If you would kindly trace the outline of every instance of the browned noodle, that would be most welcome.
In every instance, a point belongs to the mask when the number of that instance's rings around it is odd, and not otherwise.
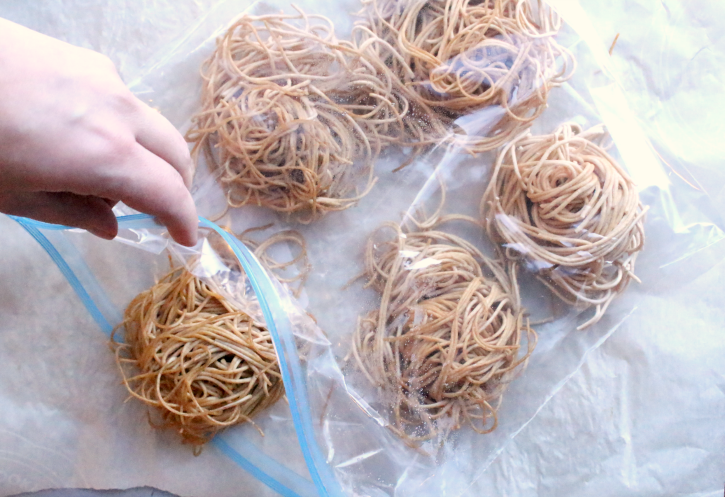
[[[126,309],[123,322],[125,343],[115,343],[117,360],[129,393],[148,405],[157,407],[162,419],[162,426],[178,432],[184,443],[192,444],[196,451],[223,428],[250,420],[259,412],[275,402],[285,393],[273,344],[268,330],[245,313],[230,306],[227,300],[183,267],[173,270],[150,289],[138,295]]]
[[[159,427],[170,428],[179,433],[184,443],[193,444],[195,453],[219,431],[229,426],[249,421],[260,412],[277,401],[285,392],[271,335],[263,323],[256,299],[248,294],[246,278],[236,279],[224,273],[205,282],[185,267],[176,267],[149,289],[139,294],[127,307],[122,325],[124,332],[124,343],[113,341],[118,365],[129,393],[148,405],[158,408],[162,421]],[[277,233],[261,242],[252,242],[244,232],[242,237],[254,250],[260,261],[284,283],[303,283],[309,271],[305,240],[297,231],[287,230]],[[278,243],[291,243],[300,247],[300,252],[289,261],[277,261],[268,254],[269,248]],[[226,246],[214,238],[210,241],[227,267],[241,269],[233,255],[219,249]],[[296,276],[281,277],[281,272],[293,265],[300,269]],[[190,267],[197,267],[198,261],[190,261]],[[225,295],[215,288],[223,286]]]
[[[217,42],[217,48],[201,70],[204,80],[201,111],[194,117],[187,139],[194,143],[193,155],[204,152],[211,169],[225,188],[229,204],[234,207],[249,204],[265,206],[281,212],[304,213],[307,221],[324,212],[347,208],[368,192],[374,183],[372,161],[380,145],[371,141],[356,119],[342,106],[327,96],[342,85],[367,85],[374,89],[383,84],[377,78],[365,73],[365,67],[355,62],[359,57],[350,45],[336,40],[330,21],[321,16],[308,16],[301,12],[297,15],[242,16]],[[367,183],[361,190],[357,188],[359,176]],[[363,162],[360,168],[351,167],[356,160]]]
[[[574,57],[552,39],[562,25],[559,17],[547,6],[535,0],[367,0],[361,15],[365,18],[358,27],[360,41],[375,38],[385,41],[393,49],[380,52],[393,71],[413,94],[407,93],[410,107],[425,115],[424,120],[431,121],[437,118],[441,124],[428,124],[429,130],[422,139],[423,143],[453,143],[467,151],[476,153],[492,150],[503,145],[531,123],[545,108],[549,91],[569,78],[575,67]],[[480,116],[479,122],[462,124],[466,129],[457,128],[455,121],[459,118],[485,108],[494,110]],[[418,140],[420,136],[411,136],[410,140]],[[563,65],[557,70],[558,60]]]
[[[372,385],[381,389],[383,403],[390,409],[392,430],[411,443],[442,436],[467,424],[480,433],[488,433],[497,427],[497,410],[504,390],[533,349],[537,337],[524,321],[523,312],[518,302],[518,293],[498,262],[491,260],[462,238],[434,229],[404,232],[396,223],[387,223],[371,236],[366,250],[366,274],[369,285],[381,293],[380,307],[360,319],[353,337],[352,352],[357,367]],[[519,351],[524,335],[529,345],[522,358]],[[385,230],[394,236],[383,241],[377,237]]]
[[[311,221],[322,213],[349,208],[369,192],[375,182],[372,163],[379,152],[390,144],[412,148],[414,155],[432,145],[446,145],[475,154],[501,147],[543,112],[549,92],[568,78],[575,66],[572,55],[552,39],[562,24],[554,12],[538,0],[368,0],[350,41],[336,39],[331,20],[299,12],[295,15],[242,16],[217,42],[216,50],[203,66],[202,110],[194,117],[187,139],[194,143],[193,156],[203,152],[212,171],[224,187],[230,207],[253,204],[288,213],[297,213],[300,221]]]
[[[634,272],[636,258],[644,243],[643,219],[647,209],[642,206],[635,185],[627,174],[597,142],[606,136],[601,126],[584,131],[576,124],[567,123],[560,126],[551,134],[538,136],[523,133],[502,149],[497,158],[492,177],[481,201],[481,209],[487,232],[491,238],[505,247],[506,256],[512,260],[523,259],[552,291],[566,303],[584,308],[594,306],[596,314],[578,328],[582,329],[597,322],[615,297],[625,289],[631,279],[637,279]]]

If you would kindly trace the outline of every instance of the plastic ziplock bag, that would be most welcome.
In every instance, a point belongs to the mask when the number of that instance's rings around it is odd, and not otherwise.
[[[304,374],[297,347],[297,340],[307,343],[302,346],[308,357],[322,362],[331,360],[331,356],[323,351],[330,345],[308,316],[294,302],[286,289],[270,276],[246,246],[210,221],[200,218],[200,227],[217,234],[226,242],[243,267],[246,275],[243,279],[254,293],[249,292],[252,303],[245,299],[245,310],[254,318],[264,322],[272,334],[278,356],[291,413],[290,426],[283,426],[274,410],[267,412],[264,419],[256,418],[255,423],[268,434],[257,441],[275,441],[266,449],[249,440],[247,435],[230,430],[214,439],[214,443],[221,451],[272,489],[283,495],[317,495],[316,484],[322,493],[340,494],[336,482],[320,453],[314,438]],[[57,265],[102,331],[110,336],[116,326],[122,321],[120,313],[96,279],[76,247],[66,234],[67,228],[14,217],[46,251]],[[167,240],[162,235],[166,230],[157,226],[148,215],[132,215],[119,218],[120,239],[154,253],[160,253],[167,245]],[[201,278],[214,279],[220,272],[229,273],[222,260],[209,243],[208,238],[204,238],[198,251],[177,246],[175,252],[182,260],[192,258],[196,261],[190,268]],[[285,464],[277,461],[289,461],[289,443],[279,443],[293,439],[296,429],[300,437],[301,459],[309,465],[314,483],[307,479],[304,465]],[[273,299],[262,298],[254,305],[254,295],[266,295]],[[294,398],[291,393],[295,387],[301,397]],[[292,333],[293,328],[304,331],[300,334]],[[230,300],[240,295],[229,294]],[[291,356],[284,360],[286,350]],[[296,473],[295,469],[305,476]]]
[[[568,307],[555,307],[555,320],[535,327],[540,339],[524,373],[510,384],[499,412],[499,427],[488,436],[462,429],[433,456],[409,447],[386,428],[388,421],[373,405],[367,394],[349,386],[339,367],[348,354],[355,320],[377,306],[377,295],[359,286],[345,287],[362,269],[362,250],[372,231],[386,221],[397,223],[424,207],[439,204],[441,181],[446,188],[445,212],[478,216],[479,205],[495,156],[484,153],[472,158],[458,151],[436,150],[421,156],[400,172],[392,171],[406,160],[403,153],[383,156],[376,164],[377,185],[354,209],[328,215],[318,222],[299,228],[309,241],[309,254],[316,269],[307,286],[308,309],[316,318],[324,333],[305,333],[279,324],[289,321],[296,306],[267,279],[254,290],[261,302],[267,302],[266,323],[275,323],[279,336],[275,342],[284,369],[290,369],[285,381],[292,413],[286,430],[270,431],[262,420],[258,421],[267,434],[261,442],[248,427],[234,430],[216,439],[222,450],[278,492],[291,495],[333,494],[384,495],[489,495],[491,490],[478,485],[488,467],[585,359],[637,309],[638,296],[654,292],[656,287],[688,277],[684,265],[696,255],[701,265],[713,264],[712,246],[723,238],[717,213],[706,196],[669,175],[650,148],[616,83],[606,70],[606,51],[592,37],[593,30],[576,3],[552,2],[568,25],[559,42],[573,52],[579,65],[573,78],[549,94],[548,107],[531,128],[534,134],[550,133],[558,124],[573,121],[586,128],[604,123],[616,147],[610,150],[636,182],[642,203],[648,207],[645,226],[646,241],[635,272],[643,283],[632,283],[595,325],[581,332],[574,329],[590,317]],[[154,103],[180,127],[194,114],[198,89],[192,76],[212,49],[208,33],[200,28],[172,54],[137,83],[136,92]],[[202,212],[214,215],[223,203],[223,194],[214,191],[213,182],[201,182],[196,193]],[[521,298],[545,318],[551,296],[533,283]],[[315,2],[302,8],[341,17],[338,26],[345,26],[350,7]],[[219,26],[228,25],[223,13],[237,14],[249,4],[229,1],[219,11]],[[230,213],[235,230],[246,218],[260,214],[257,208],[244,208]],[[313,344],[298,368],[294,364],[297,353],[294,338]],[[462,233],[482,248],[489,244],[482,233],[469,228]],[[91,295],[94,282],[74,269],[85,290],[77,287],[77,293]],[[301,443],[301,453],[289,454],[293,426]],[[111,306],[95,302],[94,316],[111,316]],[[257,274],[238,245],[245,271],[251,276]],[[260,11],[270,11],[269,5],[259,4]],[[305,466],[313,481],[306,480]],[[467,122],[476,122],[474,113]]]

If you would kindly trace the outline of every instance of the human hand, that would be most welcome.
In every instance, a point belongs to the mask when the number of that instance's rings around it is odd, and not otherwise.
[[[139,211],[154,215],[176,241],[185,245],[194,245],[197,234],[197,214],[189,189],[193,173],[191,158],[185,140],[165,118],[132,95],[120,78],[112,62],[103,55],[56,40],[0,18],[0,212],[86,229],[100,237],[110,239],[116,236],[118,227],[112,208],[118,200]]]

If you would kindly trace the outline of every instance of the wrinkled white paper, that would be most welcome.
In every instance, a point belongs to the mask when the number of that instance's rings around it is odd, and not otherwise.
[[[718,209],[725,205],[724,133],[725,3],[702,0],[615,0],[610,2],[558,0],[563,12],[569,12],[574,22],[592,27],[581,35],[605,57],[616,83],[592,90],[593,112],[608,122],[624,162],[665,161],[666,178],[644,177],[644,184],[666,184],[684,207],[648,231],[648,246],[637,263],[642,285],[633,285],[613,309],[610,320],[588,333],[542,327],[539,345],[526,372],[507,392],[501,414],[514,421],[502,427],[494,449],[481,458],[473,485],[451,485],[446,495],[497,496],[621,496],[722,495],[725,476],[725,308],[722,221]],[[106,340],[43,250],[11,220],[0,216],[3,238],[0,249],[3,276],[0,288],[0,496],[52,487],[121,488],[150,485],[187,497],[270,495],[274,494],[210,446],[197,458],[170,433],[159,433],[146,424],[145,408],[127,399]],[[165,80],[160,73],[175,56],[177,67],[194,76],[206,52],[178,52],[179,46],[201,46],[211,33],[233,18],[244,2],[176,0],[93,2],[86,0],[0,1],[0,15],[51,35],[108,54],[137,94],[160,108],[179,127],[184,126],[195,107],[196,78]],[[331,216],[306,231],[317,270],[307,285],[311,309],[342,353],[355,305],[326,308],[336,297],[341,281],[359,272],[359,262],[347,262],[380,219],[392,219],[415,200],[432,171],[420,165],[391,181],[411,186],[384,205],[387,172],[361,209],[383,205],[390,210],[361,222],[355,212]],[[86,238],[81,243],[99,279],[115,289],[113,300],[121,309],[160,269],[133,247]],[[576,79],[553,96],[541,130],[565,116],[576,91]],[[300,5],[308,12],[320,11],[344,24],[356,3],[307,0]],[[626,144],[641,132],[653,145],[649,153]],[[399,487],[399,495],[424,495],[423,489]],[[597,71],[596,60],[581,65],[580,71]],[[605,52],[618,32],[620,36],[610,58]],[[454,461],[444,469],[451,476],[458,470]],[[325,271],[322,261],[344,270]],[[457,188],[465,191],[466,177],[461,175]],[[516,412],[519,405],[536,408]],[[694,242],[680,246],[682,238]]]

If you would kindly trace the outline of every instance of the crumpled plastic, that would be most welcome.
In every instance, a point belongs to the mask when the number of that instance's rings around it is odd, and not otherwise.
[[[723,455],[725,448],[725,370],[724,299],[719,287],[725,276],[722,211],[725,176],[722,167],[725,55],[722,30],[723,5],[704,1],[558,1],[562,8],[581,13],[591,26],[587,41],[598,43],[617,84],[592,95],[605,103],[620,98],[627,115],[597,107],[605,119],[621,121],[619,129],[643,134],[652,145],[651,155],[620,149],[626,161],[662,161],[684,209],[673,213],[671,224],[650,227],[657,231],[638,262],[642,285],[632,285],[622,299],[634,299],[635,307],[622,302],[616,319],[597,337],[578,332],[543,335],[527,371],[507,392],[503,406],[515,407],[534,397],[542,400],[479,465],[474,483],[462,489],[453,485],[445,495],[585,496],[590,495],[721,495],[725,478]],[[144,422],[144,407],[124,400],[126,396],[106,342],[48,257],[21,229],[2,216],[4,243],[0,245],[4,275],[0,290],[0,406],[0,496],[52,487],[122,488],[150,485],[184,496],[274,494],[211,447],[196,459],[171,434],[157,433]],[[102,3],[70,0],[31,4],[18,1],[0,3],[0,15],[111,56],[136,93],[144,98],[146,77],[165,65],[176,47],[196,36],[200,42],[229,19],[239,2],[185,0],[144,2],[143,8],[129,2]],[[93,266],[105,268],[99,279],[115,282],[114,302],[122,308],[142,281],[152,282],[155,268],[151,260],[144,262],[132,248],[87,238],[85,255]],[[310,305],[313,309],[327,301],[338,288],[324,272],[311,279]],[[182,127],[196,101],[184,101],[167,117]],[[696,234],[691,246],[665,242],[672,229]],[[538,377],[560,378],[548,391],[534,391]],[[320,321],[328,330],[347,317],[333,311]],[[183,54],[184,63],[196,68],[204,54]],[[173,81],[178,93],[192,90],[195,81]],[[314,231],[322,240],[333,221],[323,221]],[[377,221],[373,219],[358,227],[361,239]],[[345,14],[356,9],[353,1],[334,8]],[[169,89],[159,106],[166,108],[176,94]],[[319,9],[328,3],[307,1],[302,8]],[[410,204],[418,190],[410,190],[399,202]],[[658,273],[658,285],[647,284],[647,275]],[[619,37],[610,57],[605,53],[617,33]],[[342,246],[334,256],[347,254]]]

